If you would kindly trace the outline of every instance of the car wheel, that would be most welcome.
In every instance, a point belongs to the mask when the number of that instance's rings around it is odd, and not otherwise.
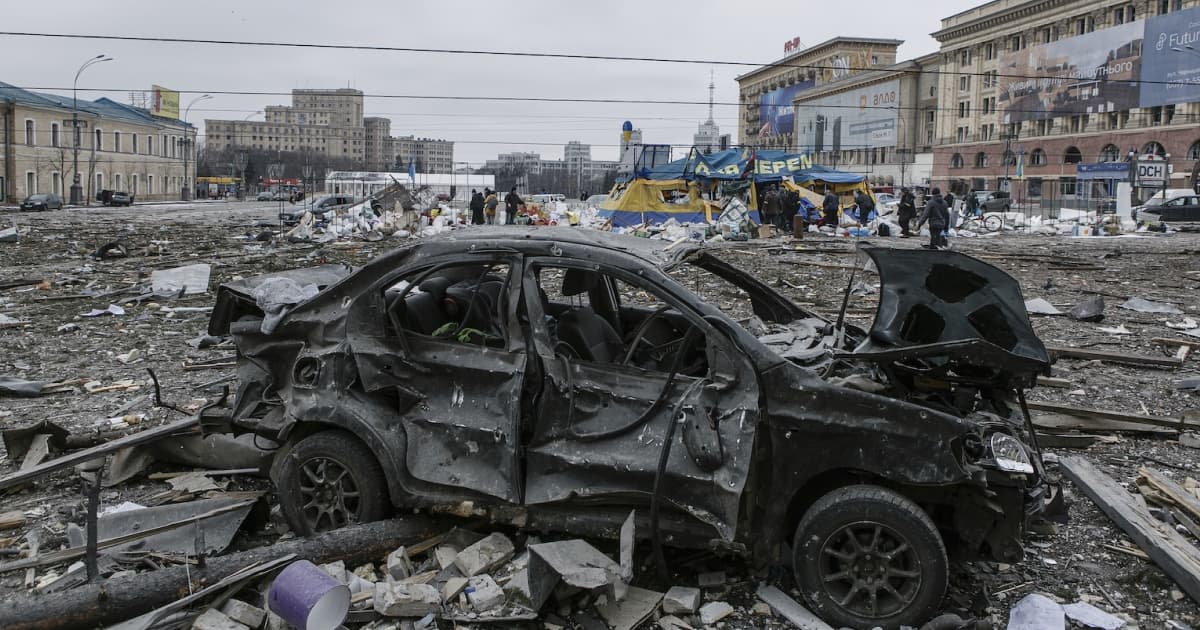
[[[993,215],[987,217],[984,222],[984,225],[987,230],[993,232],[1000,230],[1003,225],[1003,220],[997,216]]]
[[[932,520],[918,505],[894,491],[873,485],[856,485],[837,489],[820,498],[805,514],[796,531],[793,548],[795,577],[801,591],[821,618],[835,626],[897,628],[902,625],[919,626],[935,614],[946,590],[948,578],[948,564],[944,544]]]
[[[288,523],[297,534],[307,536],[340,528],[350,524],[379,520],[385,516],[389,503],[383,472],[375,456],[360,440],[343,431],[328,430],[309,435],[295,444],[278,467],[275,482],[282,511]]]

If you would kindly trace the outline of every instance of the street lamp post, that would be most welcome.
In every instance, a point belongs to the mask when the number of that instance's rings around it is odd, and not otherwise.
[[[207,93],[192,100],[185,109],[183,119],[183,138],[182,142],[183,156],[183,184],[181,192],[181,200],[186,201],[191,199],[191,190],[188,166],[189,148],[190,140],[188,137],[188,128],[187,119],[191,106],[200,101],[210,99],[213,97]]]
[[[82,203],[82,188],[78,162],[81,133],[80,135],[77,101],[77,83],[80,76],[85,69],[97,63],[114,60],[112,58],[101,54],[87,60],[78,70],[73,81],[73,109],[72,118],[73,140],[73,176],[69,196],[69,204],[78,205]]]

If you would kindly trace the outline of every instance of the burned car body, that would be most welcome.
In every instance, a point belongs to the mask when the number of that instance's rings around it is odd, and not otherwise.
[[[632,508],[642,530],[672,545],[717,547],[776,562],[788,545],[804,597],[824,618],[849,626],[916,624],[940,602],[947,580],[946,545],[1010,562],[1020,558],[1024,526],[1041,511],[1047,484],[1021,423],[1017,398],[1050,363],[1027,318],[1015,280],[985,263],[950,252],[868,250],[882,276],[879,315],[871,331],[820,319],[698,245],[664,249],[662,243],[567,228],[475,229],[401,248],[356,269],[327,267],[241,281],[221,287],[209,333],[234,337],[238,350],[239,390],[231,411],[205,424],[234,432],[251,431],[284,444],[271,471],[284,512],[294,529],[304,534],[383,516],[391,506],[421,507],[507,519],[525,527],[611,537]],[[741,298],[742,311],[697,294],[711,288]],[[783,341],[790,349],[779,353],[766,343]]]

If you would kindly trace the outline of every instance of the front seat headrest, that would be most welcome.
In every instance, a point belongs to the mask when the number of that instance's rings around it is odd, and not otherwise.
[[[600,273],[592,271],[572,268],[565,271],[562,284],[562,295],[569,297],[579,295],[587,292],[599,285]]]

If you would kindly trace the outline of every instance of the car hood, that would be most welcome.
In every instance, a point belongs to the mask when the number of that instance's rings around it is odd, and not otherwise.
[[[1047,373],[1051,362],[1045,347],[1032,328],[1018,282],[1005,272],[985,262],[956,252],[878,248],[864,248],[877,268],[880,279],[880,296],[876,317],[865,342],[852,353],[857,358],[891,360],[897,356],[946,357],[953,361],[999,370],[1012,386],[1032,386],[1038,373]]]
[[[358,268],[346,265],[325,265],[317,267],[294,269],[251,277],[223,284],[219,287],[208,329],[210,335],[221,336],[229,334],[229,324],[247,313],[262,317],[263,313],[255,303],[254,290],[269,279],[285,279],[292,280],[301,285],[315,285],[321,291],[354,273]]]

